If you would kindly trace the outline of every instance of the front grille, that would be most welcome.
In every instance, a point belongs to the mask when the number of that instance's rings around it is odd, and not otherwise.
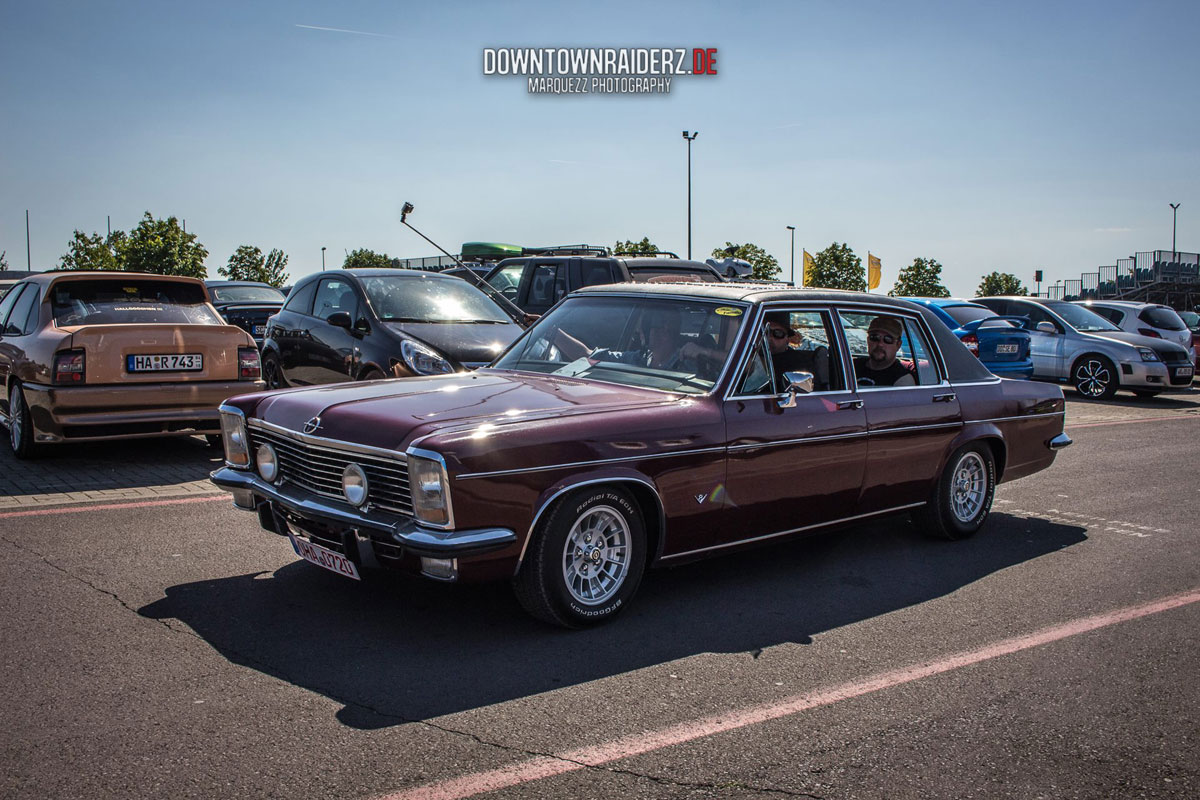
[[[1156,353],[1163,362],[1167,364],[1174,364],[1187,365],[1189,361],[1187,352],[1174,349],[1167,349],[1165,348],[1160,350],[1156,349]]]
[[[252,454],[260,444],[269,443],[274,447],[278,458],[281,478],[286,482],[328,498],[344,501],[341,486],[342,473],[348,464],[355,463],[362,467],[368,478],[368,505],[381,510],[408,516],[413,515],[406,459],[399,453],[396,458],[338,449],[335,444],[315,444],[252,425],[248,429]]]

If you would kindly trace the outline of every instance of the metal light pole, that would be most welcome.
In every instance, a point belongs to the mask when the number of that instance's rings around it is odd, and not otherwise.
[[[321,249],[322,265],[322,271],[325,271],[325,255],[326,247],[322,245]]]
[[[31,271],[30,238],[29,215],[29,211],[26,209],[26,222],[27,244],[27,271]]]
[[[1169,203],[1169,205],[1172,209],[1173,213],[1172,236],[1172,262],[1177,261],[1176,248],[1176,224],[1177,210],[1180,205],[1179,203]]]
[[[688,211],[687,218],[688,241],[687,256],[689,260],[692,258],[692,235],[691,210],[691,142],[698,136],[698,132],[691,132],[684,130],[681,134],[688,144],[687,165],[687,174],[688,194],[687,205]]]
[[[791,282],[794,287],[794,238],[795,226],[789,225],[785,227],[791,232],[791,259],[790,270]]]

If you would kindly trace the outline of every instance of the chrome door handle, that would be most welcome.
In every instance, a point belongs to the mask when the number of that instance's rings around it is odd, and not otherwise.
[[[863,405],[863,401],[860,399],[852,399],[854,400],[840,401],[837,404],[838,409],[860,409]]]
[[[932,399],[933,402],[953,402],[957,397],[954,392],[934,395]]]

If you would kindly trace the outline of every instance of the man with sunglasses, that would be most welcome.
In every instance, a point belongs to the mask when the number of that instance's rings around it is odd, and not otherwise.
[[[814,375],[814,390],[821,391],[829,390],[829,361],[828,348],[822,345],[810,350],[795,349],[788,345],[800,343],[801,338],[791,326],[786,311],[766,315],[766,328],[767,340],[773,366],[776,390],[782,393],[788,386],[783,376],[785,372],[807,371]]]
[[[871,321],[867,333],[868,355],[854,357],[854,365],[859,387],[906,386],[916,385],[916,380],[912,368],[896,358],[901,344],[903,325],[898,318],[887,316],[880,316]]]

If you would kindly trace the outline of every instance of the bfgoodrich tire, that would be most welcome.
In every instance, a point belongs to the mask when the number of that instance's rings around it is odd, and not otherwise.
[[[950,458],[927,505],[914,512],[914,519],[927,535],[936,538],[957,540],[969,537],[979,530],[988,516],[993,501],[996,483],[994,459],[990,447],[983,443],[973,443],[960,448]]]
[[[521,568],[514,581],[515,595],[525,610],[533,616],[546,622],[568,628],[581,628],[605,622],[617,614],[628,604],[638,587],[645,567],[646,539],[644,523],[639,509],[628,492],[616,486],[592,486],[575,491],[558,500],[534,532]]]

